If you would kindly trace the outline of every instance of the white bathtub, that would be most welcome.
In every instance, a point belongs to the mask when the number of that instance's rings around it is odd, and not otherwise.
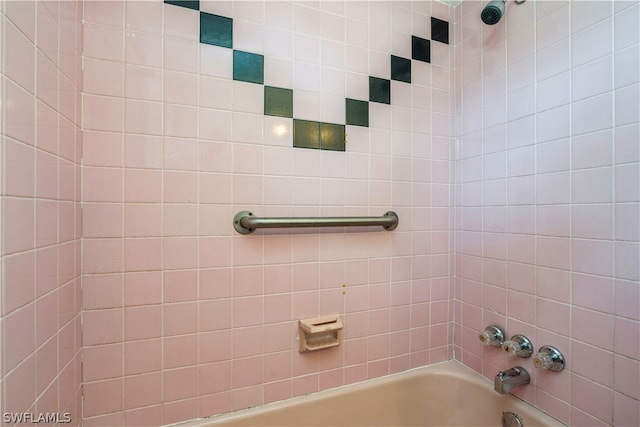
[[[180,426],[198,427],[211,426],[271,426],[275,427],[296,426],[392,426],[396,427],[413,426],[500,426],[503,412],[512,412],[518,415],[525,427],[540,426],[562,426],[560,422],[513,396],[497,394],[493,389],[493,384],[469,369],[454,361],[443,363],[299,397],[184,424]]]

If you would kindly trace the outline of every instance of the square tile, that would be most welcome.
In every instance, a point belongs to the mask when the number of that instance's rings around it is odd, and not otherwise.
[[[266,115],[284,117],[293,118],[293,92],[291,89],[277,88],[278,87],[264,86],[264,114]]]
[[[200,42],[206,44],[219,46],[228,48],[232,48],[233,42],[233,33],[232,29],[233,19],[203,12],[200,12]]]
[[[293,147],[303,148],[320,149],[320,122],[293,119]]]
[[[411,60],[392,55],[391,58],[391,79],[408,83],[411,83]]]
[[[346,125],[352,125],[368,127],[369,125],[369,102],[357,100],[346,98]]]
[[[343,125],[326,123],[320,123],[321,149],[325,150],[340,151],[345,151],[345,126]]]
[[[431,17],[431,39],[435,41],[441,42],[449,45],[449,22],[433,17]]]
[[[264,80],[264,56],[257,54],[234,50],[233,55],[233,79],[239,81],[243,81],[252,83],[263,84]]]
[[[424,62],[430,63],[430,42],[429,40],[414,36],[412,36],[412,59],[418,60]]]
[[[370,101],[379,103],[390,104],[390,80],[373,77],[369,76],[369,95]]]
[[[199,0],[190,1],[188,0],[165,0],[164,3],[173,5],[187,8],[197,10],[199,10]]]

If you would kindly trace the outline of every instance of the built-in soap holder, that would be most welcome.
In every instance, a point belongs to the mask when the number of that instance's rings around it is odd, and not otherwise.
[[[339,315],[331,315],[308,319],[299,320],[299,352],[308,352],[333,347],[339,345],[341,340],[341,333],[343,326]]]

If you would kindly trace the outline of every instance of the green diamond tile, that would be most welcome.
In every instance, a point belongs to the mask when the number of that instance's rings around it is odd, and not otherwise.
[[[278,87],[265,86],[264,91],[264,114],[266,115],[284,117],[293,118],[293,92],[291,89],[277,88]]]
[[[412,36],[412,59],[418,60],[424,62],[430,63],[430,42],[429,40],[414,36]]]
[[[320,122],[293,119],[293,147],[303,148],[320,149]]]
[[[263,84],[264,80],[264,59],[263,55],[234,50],[233,55],[233,78],[234,80],[260,84]]]
[[[369,125],[369,102],[357,100],[346,98],[346,125],[354,125],[368,127]]]
[[[408,83],[411,83],[411,60],[391,55],[391,79]]]
[[[449,45],[449,22],[433,17],[431,17],[431,40],[438,41]]]
[[[199,10],[199,1],[197,0],[193,1],[183,0],[165,0],[164,3],[173,5],[187,8],[195,10]]]
[[[369,91],[370,101],[379,103],[390,104],[390,80],[373,77],[369,77]]]
[[[228,48],[232,48],[233,43],[232,30],[233,19],[203,12],[200,12],[200,42],[206,44],[214,45]]]
[[[340,151],[345,151],[345,126],[336,124],[324,123],[320,123],[321,145],[321,149],[325,150]]]

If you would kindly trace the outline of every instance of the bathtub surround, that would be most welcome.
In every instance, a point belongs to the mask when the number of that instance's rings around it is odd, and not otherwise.
[[[3,426],[22,420],[26,424],[39,420],[59,420],[75,426],[82,424],[81,367],[81,324],[80,277],[81,235],[80,216],[81,156],[82,26],[83,2],[9,2],[1,2],[0,30],[2,42],[1,96],[2,116],[1,188],[0,203],[2,215],[0,269],[2,275],[0,329],[0,412]]]
[[[455,358],[492,381],[497,373],[515,366],[501,349],[481,347],[477,334],[492,323],[529,337],[536,348],[549,344],[563,351],[568,363],[562,373],[536,370],[531,359],[517,360],[531,375],[531,383],[513,392],[570,425],[640,425],[640,271],[640,152],[639,147],[640,5],[623,1],[529,1],[507,9],[499,23],[486,27],[479,18],[483,2],[465,1],[454,9],[437,2],[323,2],[172,1],[2,2],[2,111],[1,196],[2,227],[1,400],[1,413],[69,412],[74,425],[161,425],[264,403]],[[264,216],[371,216],[394,209],[403,220],[394,232],[258,231],[246,237],[232,230],[233,214],[246,209]],[[297,320],[339,312],[345,328],[341,346],[307,354],[298,353]],[[234,53],[263,64],[261,77],[234,68]],[[301,126],[317,138],[316,149],[295,148],[294,128]],[[201,32],[203,14],[216,22],[216,33]],[[331,150],[320,150],[325,125]]]
[[[509,1],[501,21],[488,27],[479,18],[485,3],[464,1],[456,10],[454,35],[456,55],[456,135],[459,142],[456,165],[455,234],[456,249],[455,357],[490,379],[499,371],[521,364],[531,375],[531,384],[513,391],[568,425],[640,425],[640,248],[639,244],[640,158],[639,144],[640,6],[637,2],[528,1],[518,6]],[[482,346],[476,335],[491,323],[503,326],[508,337],[520,332],[530,338],[536,350],[545,345],[553,345],[565,355],[567,363],[563,372],[535,369],[534,358],[513,360],[495,348]]]
[[[431,39],[431,17],[451,22],[451,8],[428,2],[211,2],[182,7],[160,2],[85,2],[83,208],[84,425],[166,424],[265,403],[453,358],[450,224],[451,46]],[[245,209],[261,217],[375,216],[394,209],[402,220],[394,231],[260,230],[244,237],[233,229],[233,215]],[[339,313],[345,329],[340,346],[304,354],[299,353],[298,320]],[[384,82],[371,90],[370,75]]]

